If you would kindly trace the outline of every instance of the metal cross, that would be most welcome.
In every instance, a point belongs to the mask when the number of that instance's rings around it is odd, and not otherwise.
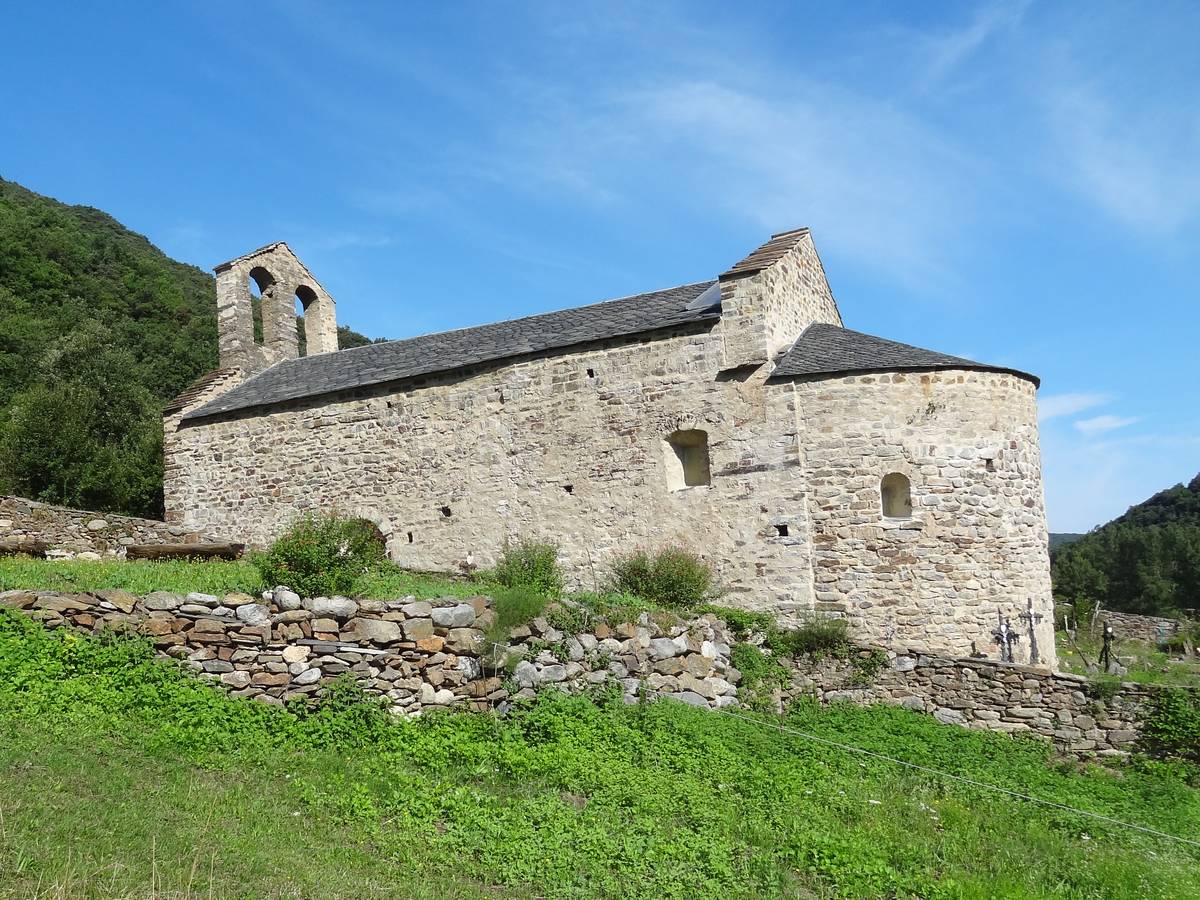
[[[1042,614],[1035,612],[1033,606],[1033,600],[1029,599],[1026,611],[1019,614],[1019,617],[1027,621],[1030,641],[1030,665],[1038,665],[1040,661],[1035,629],[1036,624],[1040,622],[1043,618]]]
[[[998,612],[999,626],[993,633],[994,640],[1000,645],[1001,661],[1010,663],[1014,662],[1013,647],[1020,639],[1020,635],[1012,628],[1010,620],[1005,618]]]
[[[1099,664],[1106,673],[1111,673],[1114,667],[1114,661],[1112,655],[1112,645],[1114,638],[1114,631],[1112,625],[1106,621],[1104,626],[1103,635],[1103,643],[1101,652],[1099,658]]]

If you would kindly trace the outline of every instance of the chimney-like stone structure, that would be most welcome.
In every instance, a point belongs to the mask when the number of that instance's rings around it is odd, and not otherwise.
[[[306,356],[338,350],[335,304],[333,299],[285,243],[277,242],[215,267],[218,317],[220,367],[241,370],[245,375],[255,374],[279,362],[299,357],[296,316],[298,300],[302,307],[306,338]],[[257,287],[261,298],[261,340],[255,336],[254,301],[250,286],[252,280]]]
[[[808,228],[802,228],[778,233],[719,277],[722,304],[721,327],[724,344],[725,369],[760,365],[774,359],[789,348],[809,325],[818,322],[842,326],[842,319]]]

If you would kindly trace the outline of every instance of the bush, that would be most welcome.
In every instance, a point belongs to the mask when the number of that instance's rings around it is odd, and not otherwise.
[[[613,564],[614,581],[612,587],[614,592],[631,594],[672,609],[692,609],[713,600],[717,593],[714,572],[709,563],[685,548],[668,546],[652,554],[642,548],[628,555],[617,557]]]
[[[1141,743],[1144,749],[1153,755],[1176,757],[1200,763],[1200,698],[1188,691],[1173,689],[1160,691],[1151,701],[1149,711],[1142,729]]]
[[[503,549],[500,560],[492,575],[496,582],[505,587],[527,589],[543,596],[555,595],[562,591],[564,583],[563,573],[557,561],[559,546],[552,542],[524,538],[515,544],[507,543]]]
[[[299,519],[275,541],[267,552],[256,557],[254,561],[266,586],[284,585],[306,597],[353,593],[356,578],[385,559],[385,550],[377,529],[365,520],[345,518],[335,513],[323,515],[307,514]]]
[[[768,636],[768,643],[777,652],[794,656],[799,655],[817,655],[824,654],[841,655],[849,649],[848,622],[844,619],[816,617],[793,630],[780,632]]]

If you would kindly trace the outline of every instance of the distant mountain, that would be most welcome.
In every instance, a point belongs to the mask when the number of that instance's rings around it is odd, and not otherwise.
[[[1075,542],[1085,536],[1085,533],[1049,533],[1049,548],[1052,553],[1060,547],[1067,544]]]
[[[1159,492],[1112,521],[1069,543],[1052,544],[1052,571],[1055,597],[1069,602],[1081,597],[1100,602],[1109,609],[1149,614],[1168,614],[1200,608],[1200,474],[1190,481]]]
[[[214,277],[194,266],[179,263],[105,213],[87,206],[68,206],[0,178],[0,491],[97,510],[155,515],[161,513],[161,407],[194,379],[218,365]],[[344,327],[338,330],[341,346],[357,346],[370,340]]]

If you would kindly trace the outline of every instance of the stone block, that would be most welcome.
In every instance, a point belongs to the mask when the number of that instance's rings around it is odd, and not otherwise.
[[[433,620],[429,618],[412,618],[402,624],[402,631],[405,639],[411,641],[420,641],[435,636]]]

